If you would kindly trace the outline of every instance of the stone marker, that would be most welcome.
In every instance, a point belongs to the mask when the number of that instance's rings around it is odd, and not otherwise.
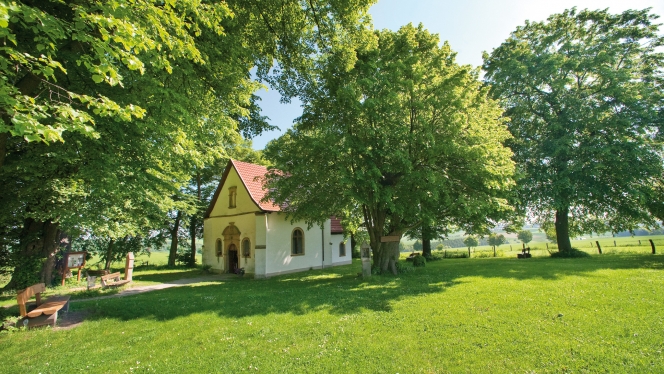
[[[369,245],[365,241],[361,246],[361,251],[362,271],[362,275],[365,279],[366,278],[371,276],[371,249]]]
[[[127,255],[126,259],[125,274],[125,280],[132,281],[133,272],[134,264],[134,256],[133,252],[129,252]]]

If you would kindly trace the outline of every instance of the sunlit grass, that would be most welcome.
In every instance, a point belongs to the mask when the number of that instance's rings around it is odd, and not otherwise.
[[[375,276],[367,280],[357,277],[361,264],[285,275],[265,280],[238,277],[224,282],[163,290],[129,297],[72,303],[72,311],[88,311],[85,323],[73,330],[37,330],[0,336],[0,349],[3,353],[3,367],[19,372],[142,372],[350,372],[664,372],[664,321],[661,311],[664,294],[664,256],[645,254],[612,254],[579,259],[535,258],[521,261],[512,256],[501,258],[448,259],[427,263],[426,267],[398,276]]]

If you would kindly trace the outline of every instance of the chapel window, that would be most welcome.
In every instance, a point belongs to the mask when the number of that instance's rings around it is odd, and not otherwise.
[[[304,253],[304,237],[302,229],[298,228],[297,228],[293,230],[292,235],[292,240],[291,255],[303,255]]]
[[[244,238],[242,242],[242,256],[246,258],[249,258],[250,256],[250,241],[248,238]]]
[[[217,257],[221,257],[222,255],[222,243],[221,239],[217,239],[216,241],[215,248],[215,252]]]
[[[345,242],[341,242],[339,245],[339,256],[342,257],[346,256],[346,247]]]
[[[230,187],[229,190],[229,208],[235,208],[236,206],[236,199],[237,187]]]

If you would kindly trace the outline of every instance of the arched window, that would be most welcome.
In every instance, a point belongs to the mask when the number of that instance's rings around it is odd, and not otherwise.
[[[341,242],[339,245],[339,256],[342,257],[346,256],[346,247],[345,242]]]
[[[229,190],[229,208],[236,208],[236,203],[237,187],[230,187]]]
[[[296,255],[304,255],[304,235],[302,229],[298,228],[297,228],[293,230],[292,235],[292,242],[291,255],[295,256]]]
[[[246,258],[250,257],[251,250],[250,249],[250,241],[248,238],[244,238],[242,242],[242,256]]]
[[[221,239],[217,239],[216,241],[215,248],[215,252],[217,257],[221,257],[222,255],[222,243]]]

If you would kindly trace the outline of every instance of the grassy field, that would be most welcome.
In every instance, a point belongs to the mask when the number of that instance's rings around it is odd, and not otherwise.
[[[660,235],[653,235],[651,236],[627,237],[614,238],[610,236],[597,237],[591,238],[589,237],[582,240],[572,240],[572,246],[590,254],[599,254],[595,242],[598,241],[604,254],[647,254],[651,253],[651,248],[649,240],[653,240],[657,253],[664,253],[664,236]],[[535,257],[546,257],[550,256],[550,252],[557,252],[557,245],[546,241],[534,241],[527,244],[527,247],[531,248],[531,254]],[[516,257],[516,254],[521,252],[522,244],[515,240],[511,240],[512,243],[504,244],[498,247],[496,251],[498,257]],[[493,257],[493,249],[489,246],[479,246],[471,249],[471,257]],[[467,248],[454,248],[446,250],[449,253],[468,253]]]
[[[3,354],[2,372],[245,372],[401,372],[664,372],[664,317],[661,312],[664,295],[664,256],[645,254],[607,254],[578,259],[535,258],[527,260],[508,258],[443,259],[398,276],[375,276],[367,281],[356,277],[360,264],[258,280],[243,278],[151,292],[130,297],[71,303],[73,312],[88,313],[83,324],[71,330],[37,330],[0,335],[0,350]]]

